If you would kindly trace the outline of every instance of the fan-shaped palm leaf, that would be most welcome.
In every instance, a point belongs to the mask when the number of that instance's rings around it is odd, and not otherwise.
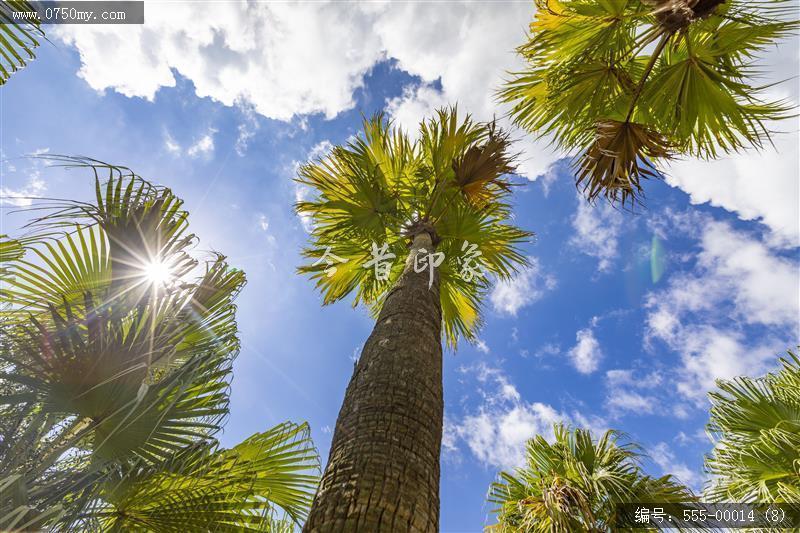
[[[315,449],[310,441],[308,427],[285,423],[253,436],[230,449],[220,449],[216,443],[200,441],[181,450],[155,467],[150,463],[138,461],[122,467],[104,481],[103,497],[91,512],[96,527],[106,530],[128,530],[137,528],[161,531],[274,531],[276,514],[273,505],[278,505],[295,523],[303,520],[311,501],[317,478],[306,473],[319,467]]]
[[[195,237],[187,232],[188,219],[181,202],[169,189],[154,186],[127,169],[90,160],[54,157],[56,163],[93,169],[96,182],[96,202],[44,201],[32,209],[46,211],[29,225],[29,233],[18,239],[0,238],[0,302],[3,328],[0,337],[0,480],[0,528],[36,527],[160,531],[285,529],[282,517],[298,523],[308,508],[315,477],[308,472],[316,463],[306,427],[286,424],[254,436],[231,450],[220,450],[213,438],[228,410],[228,393],[232,360],[238,354],[239,344],[233,300],[246,281],[242,272],[228,267],[223,255],[215,254],[203,263],[189,252]],[[157,278],[148,274],[155,263],[161,269]]]
[[[35,58],[34,49],[39,46],[40,42],[45,37],[38,18],[27,18],[32,14],[37,14],[32,4],[24,0],[6,0],[0,3],[0,85],[5,84],[13,73],[24,67],[27,63]]]
[[[483,278],[465,283],[460,276],[462,269],[456,259],[462,255],[464,242],[475,244],[481,252],[480,267],[487,275],[507,279],[528,261],[517,247],[532,235],[505,222],[510,216],[508,174],[513,171],[513,154],[509,153],[510,138],[492,124],[477,124],[468,117],[459,121],[457,109],[441,109],[434,118],[421,124],[419,140],[415,142],[379,115],[364,122],[364,135],[346,145],[334,148],[329,156],[301,167],[297,181],[315,190],[317,198],[297,203],[296,210],[314,220],[313,244],[302,253],[311,264],[300,267],[299,271],[310,275],[324,295],[324,304],[333,303],[355,292],[354,305],[365,302],[377,316],[387,292],[398,280],[403,270],[403,260],[393,260],[387,279],[378,280],[372,269],[362,267],[371,260],[373,243],[400,259],[408,254],[408,228],[418,221],[429,220],[438,236],[437,250],[449,258],[439,269],[445,338],[453,346],[461,336],[471,341],[480,325],[480,303],[489,284]],[[335,264],[335,271],[319,261],[328,251],[343,261]]]
[[[797,31],[797,7],[787,0],[756,1],[684,0],[634,0],[612,1],[569,0],[536,0],[537,12],[531,24],[529,41],[517,49],[527,63],[528,70],[513,74],[499,94],[500,100],[512,104],[511,116],[517,124],[580,157],[578,178],[589,201],[601,195],[624,204],[634,202],[642,194],[640,179],[658,177],[665,161],[678,154],[710,158],[752,147],[759,148],[770,141],[772,121],[788,117],[791,107],[785,102],[768,100],[754,65],[764,49]]]
[[[744,377],[718,382],[719,391],[710,394],[712,405],[708,429],[716,439],[715,447],[706,460],[707,469],[713,475],[704,493],[711,501],[777,502],[800,503],[800,358],[790,350],[788,357],[781,359],[782,367],[779,371],[756,379]]]
[[[620,442],[622,434],[609,430],[594,441],[589,431],[569,428],[557,423],[554,427],[554,441],[550,443],[539,435],[527,442],[526,464],[514,473],[500,472],[498,481],[491,485],[488,500],[497,506],[498,524],[487,529],[505,532],[531,532],[612,531],[615,522],[617,504],[639,502],[675,503],[693,501],[692,493],[669,476],[653,478],[644,474],[638,463],[641,456],[636,445]]]

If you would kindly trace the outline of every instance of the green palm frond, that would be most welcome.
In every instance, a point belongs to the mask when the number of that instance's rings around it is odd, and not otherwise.
[[[169,189],[152,185],[129,170],[86,158],[49,157],[58,164],[89,169],[95,174],[96,203],[49,200],[32,207],[41,214],[28,225],[28,234],[18,238],[0,237],[0,321],[0,479],[8,480],[0,489],[0,528],[47,527],[55,529],[114,529],[158,531],[219,530],[281,531],[304,518],[316,479],[317,459],[305,425],[283,424],[224,451],[212,440],[228,412],[231,367],[239,349],[234,300],[246,281],[243,272],[229,267],[223,255],[213,254],[204,261],[191,251],[196,238],[188,232],[188,218],[181,201]],[[155,263],[162,268],[153,278],[150,269]],[[131,513],[118,508],[123,500]]]
[[[364,302],[377,315],[387,293],[400,277],[408,254],[407,229],[421,220],[432,224],[439,239],[437,251],[444,252],[446,259],[439,269],[444,337],[453,347],[459,338],[472,340],[481,323],[481,304],[494,277],[508,279],[528,263],[519,247],[533,235],[510,224],[511,207],[508,201],[512,186],[507,176],[513,172],[515,155],[510,152],[510,138],[491,123],[476,123],[468,116],[460,118],[456,108],[442,109],[421,124],[419,137],[415,141],[380,115],[364,121],[363,134],[345,145],[335,147],[327,157],[304,165],[299,169],[298,182],[313,189],[315,198],[295,205],[298,212],[311,218],[313,226],[310,245],[302,252],[307,264],[300,267],[299,272],[309,275],[323,295],[324,304],[329,304],[352,295],[354,306]],[[485,274],[465,281],[459,259],[464,255],[465,243],[476,245],[480,253],[476,264]],[[383,280],[378,278],[372,268],[363,268],[373,257],[373,245],[394,256]],[[327,253],[331,254],[332,265],[321,260]]]
[[[782,368],[761,378],[738,377],[732,380],[718,382],[719,391],[710,394],[712,404],[708,429],[716,441],[714,448],[706,460],[706,467],[713,476],[706,487],[705,494],[711,501],[785,502],[798,503],[800,491],[800,358],[790,350],[788,356],[781,360]]]
[[[51,305],[59,306],[64,303],[74,305],[82,303],[83,295],[87,293],[97,296],[110,283],[111,273],[108,257],[106,241],[100,233],[90,228],[75,226],[74,232],[65,235],[61,240],[44,240],[27,250],[20,245],[20,256],[10,264],[7,270],[4,287],[0,291],[0,297],[3,303],[12,305],[23,314],[46,312]]]
[[[18,15],[35,11],[34,7],[26,0],[6,0],[0,3],[0,85],[5,84],[13,73],[25,67],[27,63],[35,58],[34,50],[44,38],[44,34],[42,30],[38,19],[18,19]]]
[[[798,8],[787,0],[759,1],[681,0],[611,1],[565,0],[536,0],[537,11],[530,25],[529,41],[517,49],[527,63],[527,70],[512,74],[498,94],[500,100],[512,105],[510,114],[517,125],[539,136],[547,138],[569,153],[580,156],[578,178],[589,201],[601,195],[614,202],[633,203],[641,196],[641,179],[659,177],[666,161],[676,154],[710,159],[753,147],[758,149],[771,142],[773,122],[792,115],[792,106],[787,102],[766,99],[766,86],[759,82],[760,73],[755,66],[765,49],[796,33],[798,26]]]
[[[594,440],[588,430],[568,428],[557,423],[554,427],[554,441],[550,443],[539,435],[528,441],[526,448],[526,465],[517,469],[515,473],[501,472],[489,490],[488,501],[496,505],[498,523],[487,530],[506,532],[517,531],[533,532],[568,531],[611,531],[615,522],[617,504],[639,502],[675,503],[694,501],[692,493],[669,476],[653,478],[644,474],[639,465],[641,454],[638,447],[630,443],[621,442],[623,434],[609,430]]]
[[[317,477],[310,474],[319,468],[317,454],[310,440],[308,426],[283,423],[263,433],[255,434],[231,449],[221,449],[216,442],[199,442],[183,449],[155,467],[146,462],[135,462],[116,471],[104,482],[103,499],[96,502],[92,515],[95,521],[94,526],[104,530],[127,530],[139,528],[160,531],[274,531],[280,522],[277,512],[279,508],[293,524],[302,524],[314,493]]]
[[[0,262],[5,263],[21,259],[24,255],[25,251],[23,244],[18,240],[12,239],[7,235],[0,235]]]

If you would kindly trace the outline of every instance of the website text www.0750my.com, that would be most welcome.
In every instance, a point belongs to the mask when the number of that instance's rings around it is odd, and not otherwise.
[[[144,24],[144,1],[53,1],[49,1],[35,1],[27,2],[25,8],[5,9],[6,13],[2,18],[14,24]]]
[[[37,11],[20,11],[12,13],[13,19],[22,22],[32,22],[37,21],[43,23],[49,23],[60,22],[64,23],[77,22],[90,22],[99,20],[108,21],[125,21],[127,13],[124,11],[102,11],[100,12],[79,10],[73,7],[53,7],[51,8],[43,8],[43,16]]]

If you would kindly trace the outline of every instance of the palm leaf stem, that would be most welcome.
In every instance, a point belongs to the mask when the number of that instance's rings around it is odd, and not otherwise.
[[[671,37],[673,33],[664,33],[656,46],[637,86],[634,94],[624,122],[629,122],[635,109],[636,104],[641,94],[645,84],[663,50]]]

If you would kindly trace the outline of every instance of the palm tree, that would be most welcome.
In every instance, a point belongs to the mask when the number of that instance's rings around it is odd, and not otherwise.
[[[40,45],[39,41],[44,38],[44,33],[41,28],[41,22],[37,19],[18,19],[15,15],[32,13],[36,11],[30,2],[23,0],[5,0],[0,3],[0,85],[4,85],[12,74],[22,68],[31,60],[35,58],[34,49]]]
[[[633,503],[676,503],[694,501],[694,495],[668,475],[660,478],[654,478],[644,474],[638,463],[641,457],[637,446],[629,443],[620,443],[621,434],[615,431],[607,431],[595,441],[588,430],[566,428],[561,424],[554,424],[554,443],[548,443],[540,434],[528,441],[526,448],[526,465],[514,473],[501,472],[498,481],[491,485],[488,500],[497,506],[498,523],[487,529],[502,532],[611,532],[617,516],[616,504]]]
[[[613,202],[634,203],[642,190],[641,180],[660,176],[663,162],[680,154],[709,159],[752,147],[760,148],[770,141],[769,121],[785,118],[791,108],[786,102],[764,100],[766,86],[758,85],[758,73],[753,64],[763,50],[797,30],[797,8],[788,0],[536,0],[537,12],[531,24],[529,41],[517,49],[527,64],[527,70],[513,74],[499,94],[500,100],[513,105],[511,114],[516,124],[539,136],[546,137],[568,153],[576,154],[576,180],[590,201],[602,195]]]
[[[95,174],[96,203],[53,200],[33,207],[40,213],[22,237],[0,239],[0,527],[7,530],[156,531],[273,531],[304,520],[316,485],[317,456],[306,425],[285,423],[253,436],[231,449],[222,449],[214,437],[227,414],[232,362],[239,350],[234,299],[245,283],[244,273],[228,266],[223,255],[213,254],[203,260],[192,251],[197,239],[188,232],[188,214],[170,189],[154,186],[127,169],[91,160],[54,157],[55,163],[90,168]]]
[[[705,496],[711,501],[728,501],[768,503],[800,503],[800,357],[790,350],[787,357],[781,359],[782,369],[759,378],[739,377],[731,380],[718,382],[719,391],[709,393],[712,404],[708,429],[716,441],[714,449],[706,459],[707,470],[713,476],[706,487]]]
[[[314,226],[305,256],[316,264],[299,268],[311,276],[329,304],[354,293],[353,304],[367,303],[377,320],[364,346],[346,392],[336,425],[329,460],[304,531],[438,531],[439,503],[439,465],[443,416],[442,377],[442,339],[455,348],[458,338],[474,339],[481,322],[481,302],[490,286],[489,276],[508,278],[527,261],[517,247],[532,235],[508,223],[510,184],[504,176],[514,171],[508,136],[490,124],[473,122],[468,116],[461,121],[455,108],[443,109],[421,125],[417,141],[378,115],[364,122],[363,135],[332,150],[328,156],[300,167],[298,181],[316,191],[316,198],[298,203],[297,212],[310,217]],[[470,275],[476,265],[487,275]]]

